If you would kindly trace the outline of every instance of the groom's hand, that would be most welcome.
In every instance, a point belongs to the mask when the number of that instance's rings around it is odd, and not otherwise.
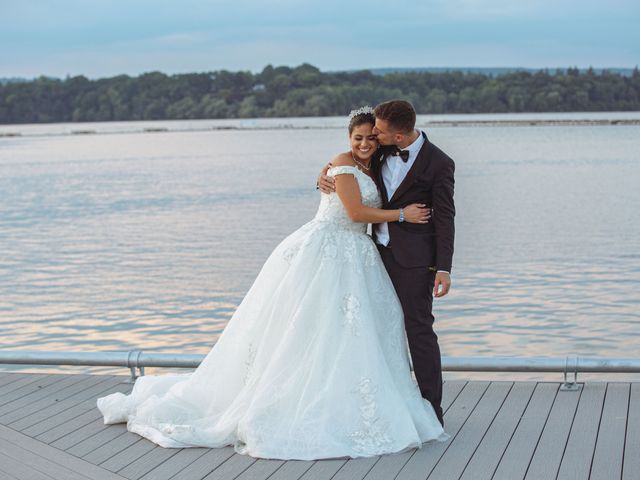
[[[443,271],[441,271],[436,274],[434,285],[433,296],[437,298],[445,296],[449,292],[451,285],[451,281],[450,274]]]
[[[331,169],[331,163],[328,163],[322,170],[318,178],[317,182],[317,186],[323,193],[328,194],[335,192],[335,178],[327,176],[327,172],[330,167]]]

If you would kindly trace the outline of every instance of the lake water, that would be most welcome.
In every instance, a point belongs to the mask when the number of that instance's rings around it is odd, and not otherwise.
[[[348,146],[342,118],[238,121],[166,122],[1,126],[0,132],[23,133],[18,137],[0,137],[0,349],[83,351],[139,350],[206,354],[211,348],[273,247],[287,235],[313,217],[319,200],[314,181],[322,165]],[[430,125],[435,116],[419,118],[431,140],[456,160],[456,240],[451,294],[435,302],[436,328],[444,355],[638,357],[640,338],[640,125],[520,126],[494,124],[490,126]],[[609,118],[640,119],[640,113],[516,115],[442,116],[446,119],[554,119]],[[85,367],[83,371],[127,373],[121,368]],[[59,371],[65,368],[28,368],[35,371]],[[79,130],[96,131],[91,135],[69,134]],[[159,126],[170,131],[143,132]]]

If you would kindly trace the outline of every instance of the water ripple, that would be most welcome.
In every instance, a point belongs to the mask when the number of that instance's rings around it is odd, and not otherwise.
[[[189,132],[179,134],[25,137],[0,140],[0,339],[3,349],[68,350],[87,351],[146,350],[205,354],[212,347],[271,250],[283,237],[313,217],[319,199],[314,186],[318,168],[344,148],[346,137],[338,130],[308,129],[304,130]],[[435,301],[436,328],[444,355],[539,356],[636,356],[640,337],[640,222],[636,222],[640,204],[637,181],[640,176],[640,127],[472,127],[461,126],[432,129],[430,138],[456,160],[456,252],[451,295]],[[122,369],[91,368],[85,370],[124,373]]]

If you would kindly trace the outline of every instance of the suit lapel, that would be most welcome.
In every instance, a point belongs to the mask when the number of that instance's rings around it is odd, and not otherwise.
[[[424,138],[424,143],[419,152],[413,164],[405,177],[394,193],[389,202],[392,202],[408,190],[413,183],[416,172],[420,171],[427,162],[430,154],[430,144],[425,133],[421,132]]]
[[[382,166],[385,160],[385,156],[383,153],[379,153],[376,158],[372,159],[374,161],[373,165],[374,169],[374,177],[378,187],[381,193],[384,205],[388,203],[388,195],[384,181],[382,177]]]

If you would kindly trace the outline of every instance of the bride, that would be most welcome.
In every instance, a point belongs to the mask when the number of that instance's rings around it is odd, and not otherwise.
[[[307,460],[340,457],[362,457],[404,451],[432,440],[445,441],[447,437],[430,403],[423,398],[411,374],[400,303],[372,239],[366,233],[367,223],[400,221],[428,223],[429,211],[418,203],[396,210],[382,210],[379,193],[369,173],[370,162],[378,145],[372,130],[375,120],[371,108],[365,107],[351,113],[348,127],[351,150],[335,157],[328,175],[336,177],[336,193],[323,194],[315,217],[277,245],[218,340],[197,369],[191,373],[139,376],[130,395],[117,392],[96,400],[105,424],[127,422],[127,429],[167,448],[234,446],[236,452],[262,458]]]

